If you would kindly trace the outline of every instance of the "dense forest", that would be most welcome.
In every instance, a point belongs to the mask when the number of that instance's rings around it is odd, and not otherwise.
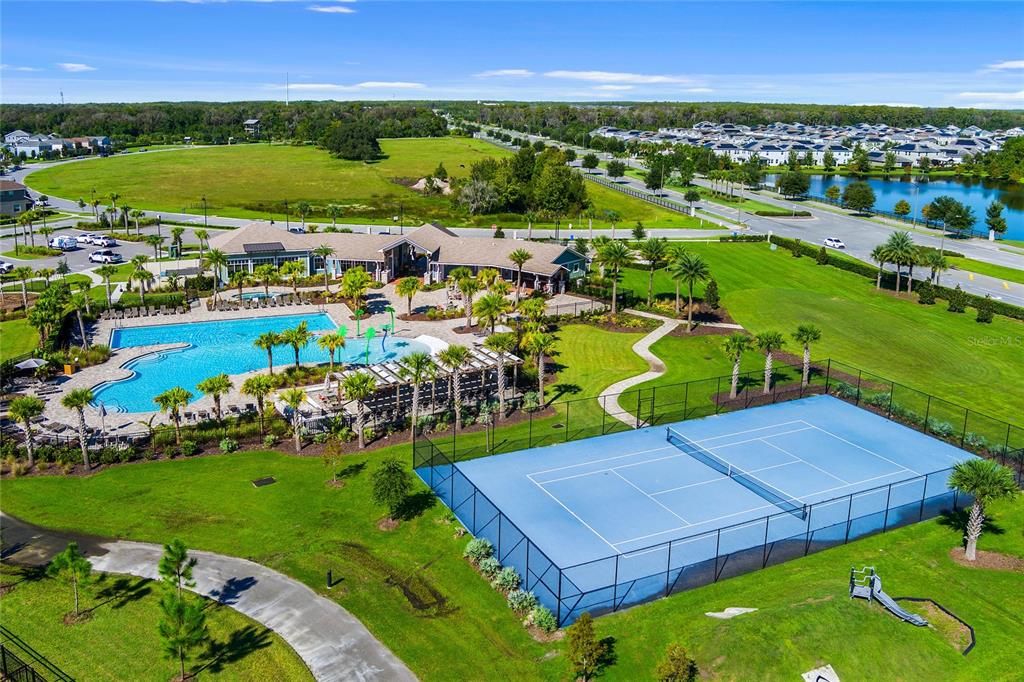
[[[64,137],[91,135],[106,135],[119,144],[154,144],[180,142],[186,135],[201,143],[226,143],[229,137],[244,138],[243,121],[254,118],[260,120],[262,138],[270,139],[322,140],[332,123],[357,121],[370,127],[376,137],[425,137],[446,135],[446,122],[424,103],[362,103],[330,102],[243,102],[221,103],[183,102],[53,105],[4,104],[0,126],[5,132],[19,128],[34,133],[55,133]]]

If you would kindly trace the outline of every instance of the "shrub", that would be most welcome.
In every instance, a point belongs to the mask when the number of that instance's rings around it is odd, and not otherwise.
[[[973,432],[967,432],[964,437],[964,441],[965,445],[977,450],[983,450],[987,448],[988,444],[987,439],[983,436]]]
[[[263,439],[263,446],[268,449],[273,448],[277,442],[277,438],[272,434],[267,434]]]
[[[792,246],[790,247],[793,258],[799,258],[803,255],[802,252],[802,241],[799,239],[795,239]]]
[[[479,565],[481,561],[493,555],[494,548],[491,542],[484,538],[473,538],[467,544],[462,555],[476,565]]]
[[[329,433],[325,432],[317,432],[313,437],[313,442],[317,444],[322,444],[326,443],[329,437]]]
[[[891,393],[877,393],[864,397],[864,402],[873,406],[881,408],[888,408],[891,401]]]
[[[826,247],[822,246],[817,253],[816,257],[816,261],[818,265],[828,265],[830,259]]]
[[[961,313],[965,312],[967,303],[967,296],[963,291],[959,284],[950,293],[947,299],[948,303],[948,312]]]
[[[523,395],[523,409],[529,412],[536,411],[541,406],[539,394],[535,391],[530,391]]]
[[[947,422],[941,421],[931,417],[929,417],[926,423],[926,431],[941,438],[949,438],[953,436],[954,432],[953,426]]]
[[[717,310],[720,305],[720,295],[716,279],[710,279],[705,287],[704,298],[704,302],[707,307],[712,310]]]
[[[552,612],[544,606],[538,605],[531,610],[527,619],[528,624],[531,624],[543,631],[547,633],[554,632],[558,627],[557,620]]]
[[[918,286],[916,290],[918,295],[918,302],[923,305],[931,305],[935,304],[936,299],[934,286],[929,281],[923,281]]]
[[[500,591],[507,593],[518,588],[521,581],[519,574],[511,567],[503,567],[492,582],[492,586]]]
[[[976,305],[977,315],[975,320],[979,323],[991,323],[993,319],[993,311],[992,300],[990,296],[986,295],[984,299],[980,300]]]
[[[835,383],[833,390],[835,395],[843,399],[852,400],[857,400],[859,395],[859,391],[856,386],[843,382]]]
[[[518,614],[522,614],[530,611],[538,606],[538,600],[534,594],[520,589],[510,591],[507,597],[507,604],[512,611]]]
[[[488,579],[493,579],[500,571],[502,567],[499,561],[492,555],[481,560],[478,565],[478,568],[482,575]]]
[[[195,441],[189,440],[183,440],[180,447],[180,451],[182,455],[187,457],[195,455],[199,450],[198,446]]]
[[[232,438],[227,438],[227,437],[220,440],[219,445],[220,450],[225,453],[231,453],[237,451],[239,447],[238,441]]]

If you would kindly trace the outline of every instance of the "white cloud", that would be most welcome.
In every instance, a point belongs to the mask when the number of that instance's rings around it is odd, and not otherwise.
[[[43,70],[35,67],[23,66],[17,66],[6,64],[0,64],[0,70],[20,72],[35,72]]]
[[[422,83],[397,81],[393,82],[385,81],[367,81],[351,85],[327,83],[293,83],[288,87],[294,91],[325,92],[345,92],[380,89],[403,90],[421,89],[427,87]],[[284,89],[284,85],[274,85],[274,89]]]
[[[622,72],[592,71],[555,70],[546,72],[544,76],[551,78],[566,79],[608,83],[657,84],[683,84],[692,83],[693,79],[688,77],[675,75],[645,74]]]
[[[1009,60],[988,65],[986,68],[993,70],[1005,70],[1024,69],[1024,60]]]
[[[529,77],[534,75],[534,72],[526,69],[497,69],[493,70],[488,70],[474,74],[474,77],[480,78],[511,77]]]
[[[687,88],[683,90],[683,92],[692,93],[711,93],[715,91],[711,88],[705,87],[693,87],[691,88]]]
[[[58,63],[57,66],[64,71],[73,73],[95,71],[96,68],[86,64],[80,63]]]
[[[343,14],[352,14],[356,12],[356,10],[343,5],[311,5],[306,8],[307,10],[320,13]]]
[[[1016,102],[1020,101],[1024,102],[1024,90],[1014,92],[961,92],[958,96],[964,98],[970,98],[980,100],[984,100],[992,102]]]
[[[631,85],[607,84],[595,86],[593,89],[597,91],[626,91],[631,90],[635,87]]]

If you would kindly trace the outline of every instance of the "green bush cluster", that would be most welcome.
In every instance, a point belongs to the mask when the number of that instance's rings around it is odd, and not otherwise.
[[[513,567],[503,567],[491,582],[492,586],[498,590],[507,593],[517,589],[520,585],[521,579],[519,575]]]
[[[494,548],[492,543],[485,538],[473,538],[467,544],[462,555],[471,561],[474,565],[479,566],[480,562],[485,559],[493,556]]]

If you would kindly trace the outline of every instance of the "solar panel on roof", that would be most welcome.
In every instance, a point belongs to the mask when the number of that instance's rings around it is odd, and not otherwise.
[[[243,251],[246,253],[255,253],[279,251],[283,251],[285,246],[280,242],[267,242],[263,243],[251,243],[243,244]]]

